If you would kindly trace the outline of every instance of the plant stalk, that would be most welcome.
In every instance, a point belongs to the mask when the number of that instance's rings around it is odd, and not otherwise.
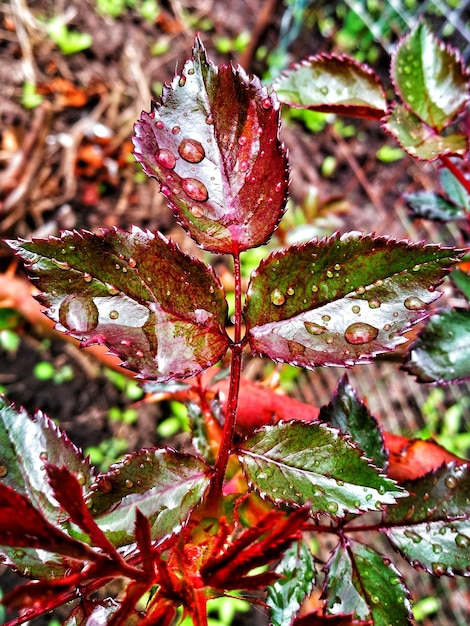
[[[209,506],[216,506],[222,493],[224,479],[233,442],[239,395],[241,372],[242,354],[244,345],[241,338],[242,318],[242,296],[241,277],[240,258],[238,250],[234,255],[234,279],[235,287],[234,291],[235,301],[234,324],[234,340],[231,347],[232,353],[231,358],[229,391],[227,400],[225,420],[221,443],[215,466],[210,492],[208,498]]]

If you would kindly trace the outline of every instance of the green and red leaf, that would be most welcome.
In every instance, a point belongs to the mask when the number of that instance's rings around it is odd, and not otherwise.
[[[174,534],[179,532],[203,497],[209,485],[210,469],[203,461],[196,457],[180,453],[170,449],[147,449],[128,455],[121,461],[111,466],[108,472],[99,475],[89,495],[88,506],[98,525],[114,545],[120,546],[135,542],[134,528],[138,509],[150,522],[152,542],[160,542]]]
[[[412,31],[401,40],[392,58],[391,74],[397,92],[408,109],[421,119],[426,125],[439,131],[449,125],[463,108],[468,100],[468,78],[457,52],[434,37],[424,22],[420,22]]]
[[[382,504],[391,503],[403,495],[402,489],[382,474],[365,459],[361,457],[361,453],[346,436],[324,424],[291,421],[263,427],[238,447],[237,454],[248,483],[263,497],[277,503],[301,506],[309,504],[314,513],[322,512],[339,518],[347,513],[381,509]]]
[[[404,367],[409,372],[415,375],[420,382],[434,382],[445,383],[461,381],[470,378],[470,311],[466,309],[451,309],[438,312],[431,316],[423,330],[419,334],[418,338],[410,347]]]
[[[369,620],[376,626],[401,626],[410,625],[412,617],[409,593],[399,572],[390,560],[362,543],[348,539],[346,545],[338,544],[326,566],[326,576],[323,594],[329,614],[352,614],[356,619]]]
[[[322,54],[307,59],[284,72],[275,82],[273,86],[281,102],[290,106],[365,118],[381,119],[388,109],[384,91],[377,77],[371,69],[351,58],[345,56],[329,55]]]
[[[165,85],[161,102],[156,104],[150,113],[143,113],[135,128],[135,155],[148,175],[156,178],[160,184],[160,190],[179,221],[193,239],[204,248],[213,252],[230,254],[263,244],[269,239],[284,211],[288,180],[286,151],[278,139],[280,106],[274,95],[270,95],[257,78],[246,75],[242,68],[225,65],[217,67],[208,59],[200,40],[196,39],[192,60],[187,61],[180,75],[175,77],[170,86]]]
[[[62,331],[81,340],[83,345],[106,344],[122,361],[123,366],[139,373],[139,377],[162,381],[196,374],[217,362],[226,352],[229,341],[224,329],[227,312],[227,305],[221,285],[210,268],[192,256],[185,254],[172,242],[159,233],[154,234],[134,227],[130,232],[113,229],[97,234],[64,231],[60,238],[9,243],[28,264],[31,274],[37,277],[37,285],[44,293],[40,300],[48,307],[47,313]]]
[[[428,305],[440,295],[435,289],[456,259],[460,252],[447,248],[351,232],[340,236],[336,234],[319,242],[315,240],[272,253],[253,273],[249,284],[245,313],[248,339],[253,352],[265,355],[274,360],[310,368],[320,365],[348,365],[367,362],[378,354],[392,351],[406,340],[400,335],[426,316]]]
[[[452,576],[457,575],[470,576],[470,466],[448,463],[418,479],[403,483],[412,495],[401,500],[397,505],[387,508],[384,520],[384,529],[393,546],[416,568],[421,568],[437,576],[448,575]]]

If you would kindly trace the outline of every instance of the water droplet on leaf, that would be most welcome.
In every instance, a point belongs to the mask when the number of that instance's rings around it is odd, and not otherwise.
[[[308,333],[312,334],[313,335],[320,335],[327,331],[325,327],[320,325],[313,322],[304,321],[304,326]]]
[[[380,308],[381,304],[380,300],[376,299],[370,299],[372,300],[368,301],[369,308],[374,309]]]
[[[467,549],[470,545],[470,538],[462,534],[458,534],[455,538],[455,542],[458,547],[463,549]]]
[[[349,343],[353,345],[360,345],[368,343],[376,339],[378,335],[378,329],[366,323],[361,322],[357,322],[350,325],[346,329],[344,334],[345,340]]]
[[[180,128],[179,126],[175,125],[171,130],[172,134],[175,135],[179,133],[181,129]]]
[[[199,163],[204,159],[205,155],[205,151],[202,145],[199,141],[192,139],[188,138],[183,140],[180,144],[178,148],[178,152],[182,158],[188,162],[193,163]]]
[[[84,296],[74,295],[69,295],[61,303],[59,311],[59,320],[62,325],[70,331],[79,332],[89,332],[97,327],[99,314],[96,305],[92,299]]]
[[[359,314],[360,312],[360,306],[358,305],[353,305],[352,308],[352,312],[355,314]]]
[[[446,566],[441,563],[437,562],[433,562],[432,565],[431,563],[433,572],[436,576],[441,576],[445,574],[447,570]]]
[[[111,310],[113,311],[110,311],[109,316],[110,319],[114,320],[119,318],[119,312],[115,310]]]
[[[271,302],[276,306],[281,306],[285,301],[285,297],[283,293],[277,288],[276,288],[271,292],[270,296]]]
[[[181,180],[181,184],[183,189],[188,196],[193,200],[202,202],[207,201],[208,197],[208,193],[207,189],[204,184],[200,181],[196,179],[192,178],[186,178]]]
[[[328,512],[332,514],[333,514],[337,513],[338,509],[339,508],[337,503],[335,502],[329,502],[326,507]]]
[[[1,463],[0,464],[0,478],[1,478],[5,477],[8,473],[8,468],[5,464]]]
[[[155,156],[157,163],[164,167],[168,169],[173,169],[176,164],[176,158],[172,152],[169,149],[163,148],[158,150]]]
[[[426,303],[421,300],[420,298],[413,296],[406,298],[404,302],[404,306],[409,310],[421,310],[426,308]]]
[[[290,296],[294,295],[295,291],[293,287],[289,287],[286,292],[288,296],[289,295]]]
[[[445,484],[449,489],[453,489],[457,486],[458,482],[458,481],[454,476],[450,475],[445,478]]]
[[[92,281],[92,277],[91,274],[87,273],[84,273],[83,277],[85,282],[89,283],[90,282]]]

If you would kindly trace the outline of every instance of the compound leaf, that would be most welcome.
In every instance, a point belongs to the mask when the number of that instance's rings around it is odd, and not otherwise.
[[[268,587],[266,603],[270,609],[270,625],[275,626],[290,626],[297,615],[301,605],[311,591],[315,581],[315,565],[312,553],[303,539],[298,539],[286,551],[274,571],[282,577]]]
[[[470,378],[470,311],[465,309],[450,309],[441,311],[431,316],[426,325],[410,348],[404,368],[411,373],[415,375],[420,382],[453,382]]]
[[[40,300],[48,307],[47,313],[62,331],[81,340],[83,346],[99,343],[106,344],[122,361],[123,366],[138,372],[140,377],[162,381],[196,374],[218,361],[227,349],[228,339],[224,329],[227,307],[221,285],[209,267],[195,258],[183,253],[177,246],[162,235],[132,227],[131,232],[114,229],[97,234],[65,231],[60,238],[9,243],[26,261],[32,274],[38,277],[37,285],[44,293]]]
[[[401,40],[392,58],[392,76],[397,92],[406,106],[426,124],[439,131],[451,123],[455,117],[463,108],[468,99],[468,78],[456,51],[446,46],[434,37],[424,22],[420,22],[417,27]]]
[[[204,462],[196,457],[180,453],[170,449],[145,449],[124,457],[122,461],[112,465],[108,472],[99,475],[89,494],[89,508],[98,525],[115,546],[123,546],[136,540],[133,532],[137,508],[150,521],[152,541],[159,542],[180,531],[192,511],[202,499],[209,483],[210,469]]]
[[[470,576],[470,513],[468,504],[470,500],[470,466],[448,463],[418,479],[404,483],[405,488],[414,495],[402,499],[397,505],[387,508],[384,519],[385,532],[394,547],[415,567],[420,567],[438,576],[446,574]]]
[[[344,614],[353,613],[354,617],[361,620],[371,620],[374,626],[404,626],[411,623],[412,617],[408,591],[401,575],[394,565],[386,558],[364,544],[348,539],[347,545],[338,544],[325,568],[326,576],[323,595],[326,599],[327,611],[332,614]]]
[[[324,512],[333,516],[342,516],[346,513],[380,509],[382,504],[393,501],[404,493],[393,481],[380,474],[361,454],[346,437],[337,430],[329,428],[324,424],[291,421],[263,427],[239,447],[237,454],[245,475],[250,485],[263,496],[275,502],[299,505],[309,504],[314,512]]]
[[[356,392],[349,382],[347,375],[344,374],[331,398],[330,403],[321,408],[319,415],[319,419],[327,423],[332,427],[340,429],[344,433],[349,434],[366,456],[372,460],[375,466],[385,471],[387,467],[387,455],[385,451],[383,438],[376,419],[370,414],[365,404],[359,400]]]
[[[432,161],[443,155],[465,155],[468,149],[468,138],[462,133],[456,132],[443,135],[438,134],[411,111],[401,104],[395,103],[392,107],[391,111],[384,119],[383,127],[395,138],[404,150],[413,157],[421,160]]]
[[[379,119],[385,114],[387,107],[384,91],[373,71],[366,66],[349,57],[332,55],[318,55],[307,59],[284,72],[275,82],[273,86],[281,102],[290,106],[367,118]]]
[[[393,351],[396,346],[405,341],[401,334],[426,315],[427,305],[439,296],[433,287],[440,282],[457,253],[448,248],[401,241],[352,232],[340,236],[336,234],[319,242],[315,240],[275,252],[265,259],[251,276],[245,312],[249,343],[253,351],[267,356],[271,359],[309,368],[321,365],[350,365],[360,362],[368,362],[375,354]]]
[[[135,127],[135,155],[146,173],[159,181],[161,191],[180,223],[203,248],[218,253],[234,253],[265,243],[271,235],[284,211],[288,184],[286,151],[279,141],[278,132],[280,108],[276,98],[268,94],[257,77],[248,77],[241,68],[224,65],[217,67],[208,60],[202,43],[196,38],[192,59],[187,61],[180,75],[164,88],[162,99],[149,114],[144,112]]]

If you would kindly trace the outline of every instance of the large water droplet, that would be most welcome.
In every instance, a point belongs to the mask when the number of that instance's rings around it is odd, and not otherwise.
[[[335,502],[329,502],[326,506],[326,508],[329,513],[333,514],[337,513],[338,509],[339,508],[337,503]]]
[[[419,543],[422,541],[422,537],[420,535],[413,531],[409,530],[405,530],[404,533],[405,536],[413,541],[413,543]]]
[[[5,477],[8,473],[8,468],[5,464],[1,463],[0,464],[0,478],[1,478]]]
[[[188,162],[193,163],[198,163],[202,161],[205,157],[205,153],[204,149],[202,145],[199,141],[192,139],[188,138],[183,140],[180,144],[178,148],[178,152],[182,158]]]
[[[431,564],[433,572],[436,576],[441,576],[445,574],[447,570],[446,566],[443,564],[438,562],[434,562]]]
[[[409,310],[421,310],[426,308],[426,303],[424,302],[419,298],[414,296],[409,296],[411,297],[406,298],[404,302],[404,306]]]
[[[83,333],[91,331],[97,327],[99,314],[96,306],[92,299],[84,296],[76,295],[69,295],[63,301],[60,306],[59,313],[59,321],[64,327],[71,331]]]
[[[283,293],[278,288],[274,288],[276,289],[273,289],[270,295],[271,302],[276,306],[281,306],[285,301],[285,297]]]
[[[366,323],[361,322],[357,322],[350,325],[346,329],[344,334],[345,340],[349,343],[353,345],[360,345],[368,343],[376,339],[378,335],[378,329]]]
[[[196,179],[192,178],[186,178],[181,180],[181,184],[183,189],[188,196],[194,200],[202,202],[207,201],[208,197],[208,193],[207,189],[204,184],[200,181]]]
[[[308,333],[312,334],[313,335],[320,335],[327,331],[326,327],[320,325],[313,322],[305,321],[304,326]]]
[[[164,167],[168,169],[173,169],[176,164],[176,158],[170,150],[165,148],[160,148],[157,152],[155,156],[157,163]]]
[[[455,538],[455,542],[458,547],[462,549],[467,549],[470,545],[470,539],[468,536],[461,534],[457,534]]]
[[[445,484],[449,489],[453,489],[457,486],[458,482],[458,481],[454,476],[450,475],[445,478]]]

